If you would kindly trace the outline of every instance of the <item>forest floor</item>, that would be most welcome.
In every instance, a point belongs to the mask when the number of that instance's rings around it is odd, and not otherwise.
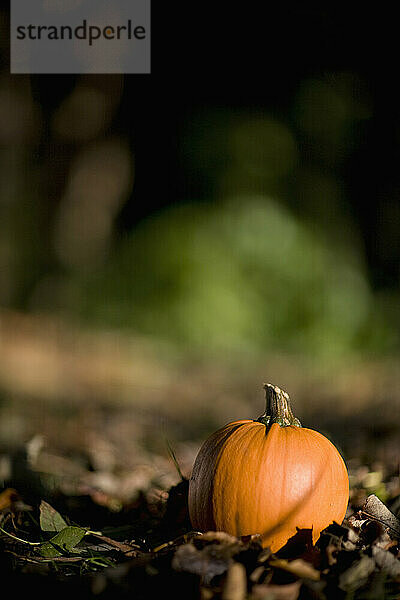
[[[0,321],[0,566],[3,584],[10,583],[13,594],[39,592],[42,598],[63,594],[80,598],[155,598],[170,593],[173,597],[228,600],[365,599],[400,599],[400,515],[399,438],[400,377],[395,360],[361,362],[354,360],[340,366],[319,368],[302,360],[266,356],[258,362],[201,361],[170,353],[167,347],[157,353],[148,341],[109,332],[85,332],[57,323],[8,314]],[[220,532],[193,532],[187,512],[188,477],[201,442],[220,426],[237,418],[257,418],[264,410],[262,388],[264,380],[281,386],[290,393],[296,414],[305,425],[328,435],[344,455],[350,477],[350,502],[344,523],[330,525],[313,547],[309,530],[302,530],[277,554],[263,548],[257,535],[239,540]]]

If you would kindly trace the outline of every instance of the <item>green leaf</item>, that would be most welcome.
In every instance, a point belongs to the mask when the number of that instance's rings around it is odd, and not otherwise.
[[[86,534],[86,530],[82,528],[73,526],[67,526],[48,541],[44,543],[37,549],[40,555],[45,558],[51,558],[68,555],[83,538]]]
[[[59,532],[66,528],[67,524],[61,515],[49,504],[42,499],[40,506],[40,526],[43,531],[52,531]]]

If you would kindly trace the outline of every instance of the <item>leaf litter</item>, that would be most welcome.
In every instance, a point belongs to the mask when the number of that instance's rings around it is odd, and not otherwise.
[[[122,497],[112,490],[105,472],[102,486],[92,484],[93,477],[84,478],[84,461],[79,456],[78,467],[73,469],[71,457],[57,463],[78,474],[78,479],[71,478],[68,484],[60,485],[51,477],[41,477],[40,493],[26,494],[16,486],[0,489],[0,547],[3,581],[12,585],[16,593],[40,593],[42,598],[65,592],[78,598],[155,598],[170,593],[176,598],[197,598],[201,600],[267,600],[396,599],[400,599],[400,522],[398,512],[400,493],[398,475],[395,470],[377,478],[376,467],[356,464],[350,467],[351,489],[349,509],[343,524],[333,523],[323,531],[316,545],[312,543],[311,530],[301,530],[276,554],[262,547],[259,534],[239,539],[223,532],[198,532],[191,529],[187,509],[188,481],[180,470],[172,485],[173,477],[158,478],[150,468],[140,469],[137,493]],[[374,491],[371,482],[380,486]]]

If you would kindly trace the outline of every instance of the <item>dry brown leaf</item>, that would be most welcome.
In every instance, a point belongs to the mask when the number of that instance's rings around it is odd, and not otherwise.
[[[249,578],[251,582],[256,583],[258,582],[261,577],[265,572],[265,570],[264,566],[260,565],[259,565],[251,573]]]
[[[11,488],[7,488],[2,492],[0,494],[0,511],[11,507],[16,501],[20,499],[20,497],[18,493],[15,489]]]
[[[284,570],[300,578],[305,578],[310,579],[314,581],[319,581],[320,577],[320,573],[309,563],[301,559],[297,559],[290,561],[283,559],[274,559],[269,561],[270,566]]]
[[[251,600],[297,600],[300,592],[300,588],[302,584],[300,580],[289,584],[280,585],[270,584],[264,584],[254,585],[252,591]]]
[[[328,544],[328,545],[325,550],[327,557],[329,566],[331,566],[337,563],[337,555],[338,549],[336,545],[332,544]]]
[[[223,587],[221,597],[222,600],[245,600],[247,589],[247,577],[245,567],[240,563],[235,562],[229,567]]]
[[[395,579],[400,579],[400,560],[394,556],[391,552],[384,550],[378,547],[372,547],[372,555],[378,567],[389,574],[389,576]]]
[[[172,560],[172,568],[178,571],[184,571],[198,575],[202,577],[204,583],[208,584],[212,580],[214,576],[224,574],[232,563],[232,549],[224,545],[210,544],[199,550],[191,542],[179,547],[176,551]]]
[[[237,538],[225,532],[221,531],[208,531],[201,535],[201,539],[202,541],[222,543],[223,544],[228,544],[228,545],[240,543]]]
[[[356,561],[352,566],[341,574],[339,578],[339,587],[345,591],[348,592],[354,591],[364,585],[368,578],[375,569],[375,560],[367,556],[363,556],[360,560]]]
[[[393,536],[394,535],[400,540],[400,521],[386,506],[378,497],[372,494],[367,499],[361,511],[365,515],[369,518],[379,522],[389,529],[389,533]]]

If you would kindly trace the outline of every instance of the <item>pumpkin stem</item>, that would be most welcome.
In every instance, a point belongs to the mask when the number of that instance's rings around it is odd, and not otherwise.
[[[270,427],[273,423],[277,423],[282,427],[286,427],[290,426],[301,427],[301,423],[294,415],[291,408],[289,395],[278,387],[271,384],[264,384],[264,388],[266,396],[266,410],[264,414],[260,416],[257,420],[265,425],[266,427]]]

